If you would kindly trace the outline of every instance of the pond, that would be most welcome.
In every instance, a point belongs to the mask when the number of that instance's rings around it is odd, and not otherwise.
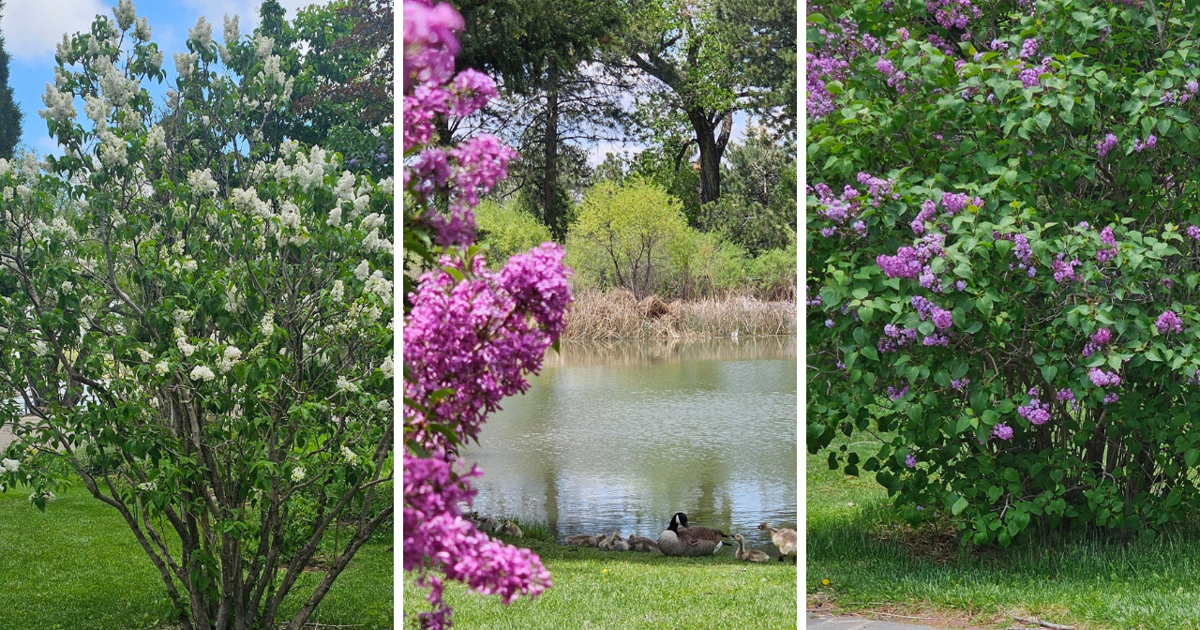
[[[768,532],[756,528],[762,522],[795,529],[797,497],[797,342],[795,336],[678,342],[564,343],[560,352],[548,351],[541,375],[532,378],[529,392],[503,401],[504,409],[492,415],[481,432],[479,443],[463,450],[463,460],[478,463],[484,475],[473,482],[478,491],[473,508],[486,515],[549,525],[556,537],[618,531],[657,539],[675,512],[686,512],[690,523],[743,534],[749,546],[773,552]]]

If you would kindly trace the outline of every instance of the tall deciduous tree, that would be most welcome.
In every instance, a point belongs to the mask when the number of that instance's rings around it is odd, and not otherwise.
[[[4,38],[0,33],[0,158],[9,159],[13,157],[14,148],[18,144],[21,134],[22,113],[13,101],[13,89],[9,86],[9,55],[4,47]],[[0,2],[0,13],[2,13],[5,6],[4,2]]]
[[[633,0],[633,13],[624,40],[625,63],[656,79],[656,87],[642,103],[660,117],[664,109],[674,110],[678,115],[675,120],[690,127],[699,153],[700,203],[709,203],[720,198],[721,159],[729,143],[735,111],[771,109],[776,98],[764,96],[785,86],[776,83],[786,82],[787,69],[777,69],[787,57],[786,50],[779,56],[777,48],[787,46],[787,38],[770,35],[787,32],[781,10],[774,30],[756,27],[756,21],[740,24],[738,20],[754,13],[753,8],[769,0],[748,0],[728,6],[717,0]],[[793,51],[795,38],[793,22],[791,39]]]

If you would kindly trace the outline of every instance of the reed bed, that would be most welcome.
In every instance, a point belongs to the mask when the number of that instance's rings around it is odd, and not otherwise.
[[[797,329],[797,305],[793,302],[770,302],[751,297],[735,295],[691,301],[676,300],[668,303],[654,295],[640,300],[627,289],[614,289],[606,292],[585,291],[575,296],[575,302],[567,317],[567,326],[562,338],[568,340],[663,339],[729,337],[736,335],[743,337],[794,335]]]
[[[784,336],[740,337],[735,340],[729,337],[717,338],[688,337],[684,338],[604,340],[566,340],[561,343],[558,352],[546,352],[542,365],[558,367],[631,366],[652,365],[675,362],[733,360],[784,360],[797,358],[797,336]]]

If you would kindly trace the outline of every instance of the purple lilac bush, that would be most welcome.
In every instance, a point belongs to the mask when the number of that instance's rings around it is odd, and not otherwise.
[[[1192,54],[1163,53],[1200,19],[1200,8],[1179,8],[1178,23],[1157,27],[1152,5],[1096,1],[985,3],[963,0],[881,3],[859,1],[808,9],[807,206],[808,448],[820,453],[837,433],[881,435],[880,452],[864,460],[831,450],[829,462],[851,474],[871,473],[888,490],[901,514],[915,521],[949,512],[966,542],[1009,544],[1029,527],[1108,528],[1150,537],[1165,523],[1184,521],[1200,509],[1200,435],[1193,423],[1200,414],[1200,215],[1194,210],[1200,191],[1196,94],[1200,71]]]

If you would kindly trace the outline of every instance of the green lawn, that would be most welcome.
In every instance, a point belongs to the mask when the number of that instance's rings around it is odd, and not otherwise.
[[[5,596],[0,608],[0,628],[27,630],[136,630],[156,628],[168,624],[165,590],[158,573],[116,511],[89,496],[81,486],[62,492],[43,514],[29,505],[27,493],[16,489],[0,495],[0,592]],[[360,624],[362,629],[393,628],[393,555],[390,541],[367,543],[341,575],[310,620],[328,624]],[[290,613],[303,602],[296,594],[309,594],[319,579],[319,573],[305,573],[285,607]]]
[[[1154,544],[1122,543],[1109,537],[1057,535],[1017,541],[1012,547],[962,550],[949,527],[913,530],[902,525],[888,508],[886,493],[870,473],[860,479],[827,469],[827,454],[807,455],[806,588],[810,605],[831,600],[835,608],[845,612],[878,609],[919,611],[924,616],[973,617],[976,624],[995,623],[997,628],[1013,625],[1011,615],[1029,613],[1052,622],[1075,625],[1081,630],[1149,630],[1200,629],[1200,528],[1180,528],[1165,532]],[[864,459],[878,448],[856,436],[850,446]]]
[[[483,596],[467,592],[458,582],[449,582],[445,591],[456,627],[478,630],[530,630],[715,629],[752,628],[756,630],[794,630],[797,626],[797,569],[791,562],[755,564],[736,561],[731,550],[723,548],[716,556],[700,558],[670,558],[655,554],[578,549],[521,538],[510,542],[531,548],[551,572],[552,587],[534,600],[520,599],[506,608],[496,596]],[[414,612],[428,610],[424,590],[414,588],[412,575],[404,576],[405,628],[415,627],[410,618]]]

